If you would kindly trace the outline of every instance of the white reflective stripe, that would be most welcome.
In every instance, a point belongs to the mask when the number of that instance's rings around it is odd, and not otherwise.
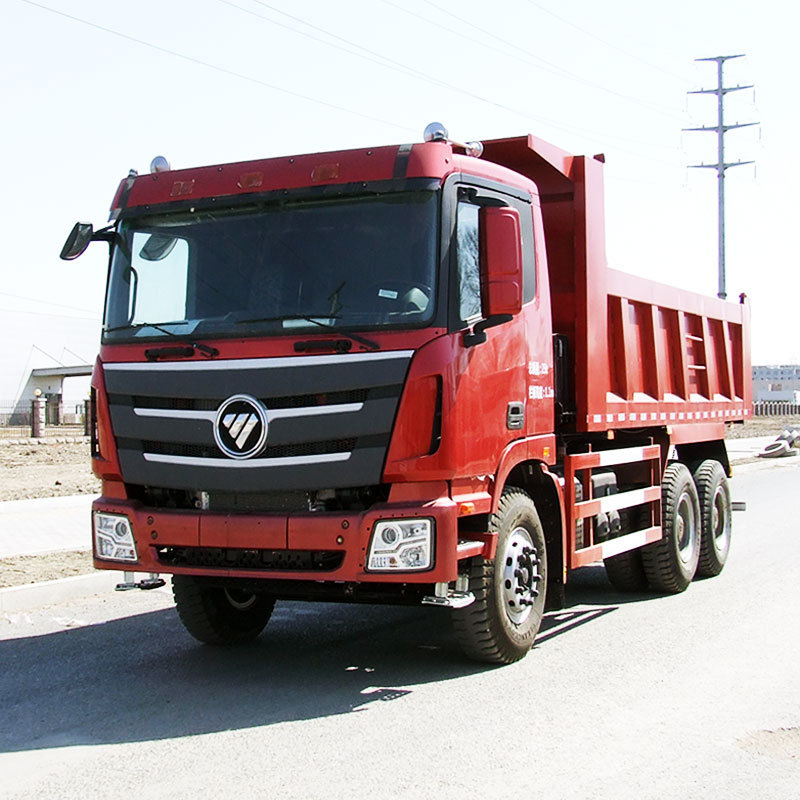
[[[209,371],[245,369],[267,369],[344,364],[358,362],[366,362],[403,359],[409,359],[414,351],[404,350],[316,356],[282,357],[250,359],[200,360],[180,362],[141,362],[103,363],[103,369],[110,371]]]
[[[300,457],[288,457],[261,459],[228,459],[193,457],[147,453],[143,453],[144,459],[149,462],[177,465],[219,468],[263,468],[305,465],[346,461],[351,457],[351,452],[313,455]]]
[[[626,448],[617,450],[601,451],[593,455],[599,456],[599,461],[598,466],[608,466],[638,461],[649,460],[645,455],[645,447],[637,447],[635,448]]]
[[[610,557],[646,544],[650,541],[649,535],[660,528],[649,528],[628,534],[618,539],[613,539],[606,542],[601,545],[601,549],[602,553],[601,558],[605,559]]]
[[[275,409],[267,409],[268,422],[276,419],[344,413],[352,413],[360,411],[363,407],[363,402],[340,404],[306,407]],[[214,423],[217,415],[217,411],[176,409],[138,408],[134,408],[134,412],[137,416],[163,418],[195,420],[204,420]]]

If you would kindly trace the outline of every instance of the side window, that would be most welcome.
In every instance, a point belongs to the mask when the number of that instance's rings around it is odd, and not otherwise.
[[[458,278],[459,317],[463,322],[481,314],[481,302],[479,256],[479,223],[478,206],[465,202],[459,202],[457,212],[456,235]]]
[[[527,303],[535,297],[536,289],[535,251],[532,210],[531,205],[526,203],[515,203],[520,213],[523,254],[524,285],[523,302]]]
[[[138,231],[133,234],[131,270],[134,276],[128,311],[132,323],[182,320],[186,319],[187,287],[189,248],[187,240],[158,233],[150,234]]]

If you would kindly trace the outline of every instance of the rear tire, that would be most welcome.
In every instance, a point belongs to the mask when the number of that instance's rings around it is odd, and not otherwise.
[[[699,499],[701,515],[701,547],[697,575],[705,577],[714,577],[722,571],[728,556],[731,538],[732,516],[732,508],[727,477],[721,464],[714,460],[707,460],[702,462],[694,473],[694,477]]]
[[[471,565],[470,588],[476,599],[470,606],[452,611],[454,630],[466,655],[476,660],[493,663],[508,664],[523,658],[531,648],[540,626],[544,610],[547,581],[547,563],[544,532],[533,501],[523,490],[514,487],[504,490],[497,512],[490,517],[489,530],[497,533],[497,550],[495,559],[474,558]]]
[[[629,551],[604,559],[604,564],[609,581],[617,591],[625,593],[639,593],[646,592],[649,587],[642,560],[640,549]],[[623,525],[623,533],[629,533],[642,528],[650,527],[651,512],[649,506],[622,509],[621,513]]]
[[[700,557],[701,521],[697,490],[691,474],[684,464],[672,463],[665,470],[662,482],[662,539],[642,549],[642,561],[651,589],[668,593],[678,593],[685,590],[695,575]]]
[[[648,591],[648,582],[643,566],[641,552],[637,549],[604,559],[604,564],[609,581],[616,590],[626,593],[638,593]]]
[[[173,575],[172,588],[178,614],[184,626],[193,637],[206,644],[219,645],[241,644],[252,641],[260,635],[269,620],[276,602],[272,597],[235,588],[210,586],[204,586],[193,576]]]

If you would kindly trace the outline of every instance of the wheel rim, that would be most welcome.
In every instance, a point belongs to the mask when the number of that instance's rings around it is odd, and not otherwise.
[[[502,559],[503,568],[502,577],[502,599],[505,612],[509,620],[516,625],[523,624],[531,614],[536,597],[539,595],[538,586],[540,579],[538,572],[538,554],[528,531],[522,527],[516,527],[508,537]]]
[[[711,529],[713,536],[713,543],[715,550],[719,553],[725,551],[730,534],[730,522],[729,503],[727,495],[722,486],[718,486],[715,492],[712,509]]]
[[[691,563],[697,546],[697,520],[694,508],[689,495],[685,493],[681,496],[676,517],[675,538],[678,555],[682,563],[687,565]]]
[[[237,610],[242,611],[249,609],[255,604],[257,597],[254,593],[245,591],[240,589],[235,589],[224,588],[224,594],[230,606]]]

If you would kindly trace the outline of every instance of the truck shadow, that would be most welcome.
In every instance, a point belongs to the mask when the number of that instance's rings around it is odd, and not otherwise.
[[[217,648],[199,645],[185,633],[171,608],[42,635],[0,641],[0,706],[5,720],[0,732],[0,752],[19,752],[36,749],[155,740],[362,712],[372,704],[393,701],[411,693],[415,686],[483,673],[494,668],[465,660],[452,634],[448,615],[432,609],[292,603],[280,603],[265,633],[253,644],[235,648]],[[603,590],[587,589],[606,602],[578,609],[570,608],[546,614],[536,646],[543,647],[551,639],[613,611],[607,587]],[[535,670],[535,652],[518,668]]]

